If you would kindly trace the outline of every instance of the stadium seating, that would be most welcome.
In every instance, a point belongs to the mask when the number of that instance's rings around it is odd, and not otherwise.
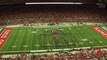
[[[26,53],[22,54],[14,55],[12,57],[12,55],[6,58],[4,58],[1,54],[0,59],[1,60],[9,60],[7,59],[12,60],[93,60],[97,59],[102,60],[106,60],[107,58],[107,50],[100,49],[96,48],[98,49],[81,49],[74,51],[59,53],[55,53],[47,54],[43,53],[45,54],[24,54]]]
[[[107,14],[106,14],[107,12],[103,9],[95,8],[94,6],[94,10],[92,7],[89,8],[77,6],[71,6],[71,8],[65,9],[64,9],[60,7],[59,8],[58,10],[56,7],[56,9],[48,7],[42,8],[44,7],[40,8],[35,8],[31,6],[27,7],[25,6],[19,7],[20,6],[16,7],[7,7],[2,9],[3,12],[1,13],[0,20],[0,25],[13,25],[20,24],[35,23],[39,23],[37,22],[41,23],[45,23],[43,22],[47,23],[52,22],[58,23],[56,22],[99,22],[104,23],[106,22]]]

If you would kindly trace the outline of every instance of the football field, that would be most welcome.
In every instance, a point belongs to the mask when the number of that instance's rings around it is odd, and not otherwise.
[[[107,39],[103,37],[100,33],[97,32],[89,26],[69,26],[67,27],[49,27],[45,28],[47,27],[42,28],[26,27],[22,27],[12,28],[12,31],[8,38],[0,50],[1,51],[0,53],[12,53],[27,52],[42,52],[46,51],[44,52],[49,51],[59,51],[63,49],[67,50],[66,49],[78,48],[82,48],[89,47],[94,48],[103,46],[107,46]]]

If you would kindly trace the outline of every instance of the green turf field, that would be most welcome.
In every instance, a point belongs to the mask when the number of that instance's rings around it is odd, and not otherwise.
[[[6,52],[4,53],[9,52],[7,53],[12,52],[10,53],[15,52],[35,52],[40,51],[38,52],[42,51],[46,50],[46,51],[50,50],[52,51],[56,51],[57,49],[61,50],[62,49],[67,49],[86,47],[94,47],[92,48],[103,46],[107,46],[107,39],[106,39],[94,30],[89,26],[74,26],[72,27],[63,27],[57,28],[59,27],[54,28],[56,27],[44,28],[35,28],[31,27],[11,28],[13,29],[11,34],[8,39],[4,45],[1,50],[1,52]],[[59,37],[55,38],[54,36],[53,38],[54,34],[54,33],[58,33],[59,35]]]

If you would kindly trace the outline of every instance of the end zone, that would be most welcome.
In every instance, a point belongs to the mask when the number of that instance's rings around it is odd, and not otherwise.
[[[4,44],[12,31],[12,29],[10,28],[5,28],[1,35],[0,36],[0,50]]]
[[[93,28],[96,32],[100,33],[103,37],[107,39],[107,32],[103,30],[97,26],[93,26],[90,28]]]

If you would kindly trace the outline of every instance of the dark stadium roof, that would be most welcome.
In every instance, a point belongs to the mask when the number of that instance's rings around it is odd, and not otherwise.
[[[107,0],[0,0],[0,5],[15,4],[22,4],[28,2],[79,2],[92,4],[95,3],[100,3],[98,2],[103,3],[107,3]]]

